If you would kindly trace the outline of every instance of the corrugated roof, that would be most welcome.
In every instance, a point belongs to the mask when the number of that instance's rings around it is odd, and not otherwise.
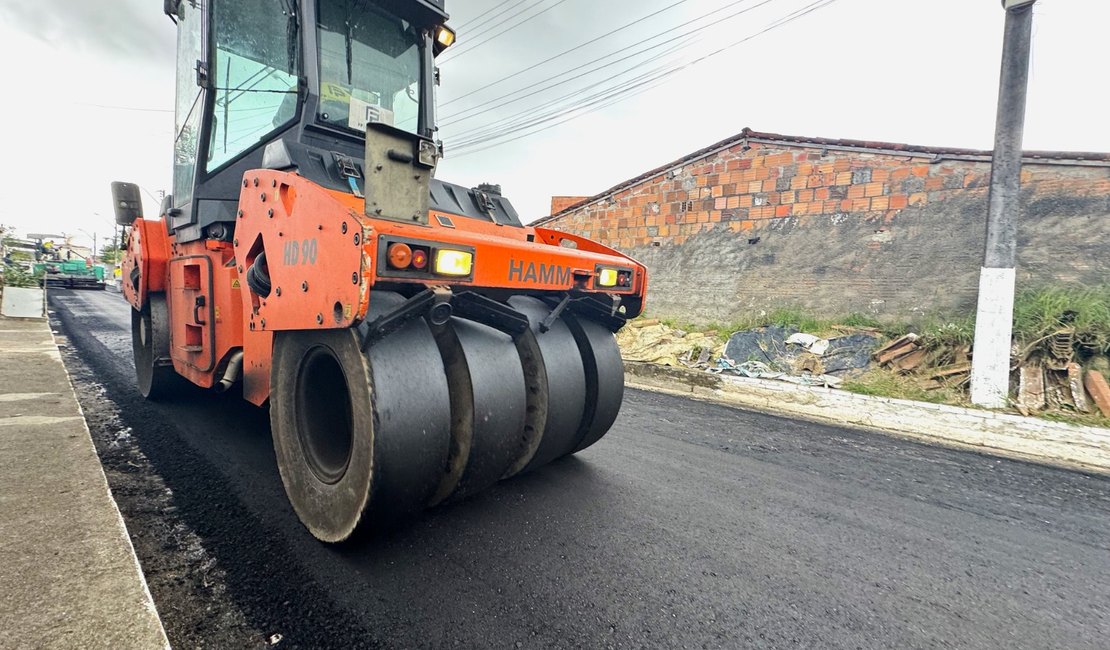
[[[907,156],[929,157],[937,161],[943,159],[991,161],[993,151],[962,148],[936,147],[887,142],[796,136],[759,132],[746,127],[742,132],[626,181],[553,214],[535,221],[528,225],[540,225],[594,202],[610,196],[657,176],[743,142],[752,142],[768,144],[783,144],[809,148],[845,150],[856,150]],[[1110,166],[1110,153],[1049,151],[1024,151],[1023,161],[1027,164],[1061,164],[1103,166]]]

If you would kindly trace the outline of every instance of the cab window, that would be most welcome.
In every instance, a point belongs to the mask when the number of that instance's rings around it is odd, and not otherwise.
[[[296,115],[300,69],[298,25],[291,0],[220,0],[214,2],[213,31],[215,38],[215,64],[210,72],[215,98],[207,165],[208,170],[214,170],[265,140],[268,135],[292,121]]]

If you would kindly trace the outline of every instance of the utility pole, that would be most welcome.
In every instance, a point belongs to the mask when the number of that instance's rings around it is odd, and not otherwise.
[[[991,176],[984,262],[980,277],[970,395],[973,404],[990,408],[1006,407],[1009,391],[1010,362],[1015,281],[1017,227],[1020,210],[1020,181],[1023,150],[1022,146],[1030,61],[1034,0],[1002,0],[1006,15],[994,151]]]

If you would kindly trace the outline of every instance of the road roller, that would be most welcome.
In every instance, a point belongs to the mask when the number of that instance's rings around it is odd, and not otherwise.
[[[605,435],[618,414],[623,394],[623,368],[614,333],[644,309],[646,267],[610,247],[570,234],[524,224],[497,184],[463,187],[434,178],[444,148],[436,138],[435,91],[441,77],[435,61],[456,40],[441,0],[164,0],[164,10],[177,29],[175,132],[172,192],[165,195],[157,218],[144,218],[139,185],[119,181],[111,185],[117,223],[130,227],[121,287],[131,305],[134,360],[139,391],[149,399],[166,399],[194,386],[220,392],[233,390],[269,413],[280,478],[299,520],[317,539],[334,544],[382,528],[437,504],[466,497],[496,483],[587,448]]]

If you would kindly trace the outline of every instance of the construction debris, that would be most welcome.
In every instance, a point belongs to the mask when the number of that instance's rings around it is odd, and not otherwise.
[[[735,333],[730,336],[723,352],[723,357],[734,366],[754,361],[764,364],[773,371],[784,373],[791,370],[790,360],[796,355],[789,352],[786,339],[799,332],[795,329],[776,326],[765,326]]]
[[[957,388],[966,385],[970,379],[971,363],[960,363],[937,367],[928,368],[923,370],[924,379],[920,382],[921,387],[927,390],[936,390],[944,388]]]
[[[877,350],[874,354],[874,358],[881,366],[887,366],[894,361],[916,352],[921,348],[917,345],[918,337],[916,334],[910,333],[896,339]]]
[[[765,326],[734,333],[729,339],[714,371],[731,373],[751,377],[769,378],[809,385],[838,386],[842,381],[841,375],[868,367],[873,349],[879,344],[880,335],[870,332],[860,332],[826,339],[814,334],[799,332],[795,329],[776,326]]]
[[[662,324],[657,320],[639,320],[617,335],[625,359],[810,385],[839,387],[846,377],[875,365],[905,376],[922,389],[962,391],[970,384],[971,348],[965,337],[906,334],[884,344],[878,330],[838,326],[831,328],[842,336],[824,337],[789,327],[770,325],[734,332],[723,345],[714,331],[688,332]],[[1085,344],[1074,328],[1063,327],[1023,347],[1014,346],[1012,363],[1014,387],[1013,405],[1025,416],[1048,411],[1085,414],[1093,412],[1092,400],[1102,414],[1110,418],[1110,386],[1100,369],[1110,373],[1110,362],[1099,349]]]
[[[623,328],[618,334],[617,338],[624,360],[648,362],[674,367],[683,367],[705,369],[710,368],[710,361],[720,356],[724,347],[716,336],[716,332],[688,332],[665,325],[656,320],[631,321],[632,327]]]
[[[827,349],[821,355],[825,373],[835,374],[868,368],[873,351],[879,344],[882,336],[872,333],[857,333],[829,339]]]
[[[1090,413],[1091,409],[1086,394],[1083,383],[1083,376],[1082,367],[1077,363],[1073,361],[1066,367],[1068,385],[1068,389],[1072,397],[1072,401],[1076,410],[1081,413]]]
[[[1110,388],[1105,377],[1100,373],[1094,370],[1089,370],[1085,376],[1084,384],[1102,415],[1106,417],[1110,418]]]
[[[1044,368],[1038,365],[1028,365],[1020,367],[1020,375],[1018,395],[1016,405],[1019,411],[1026,415],[1033,411],[1038,411],[1044,409],[1046,404]]]
[[[739,364],[735,364],[723,355],[717,362],[717,367],[709,371],[719,373],[726,372],[752,378],[774,379],[802,385],[817,386],[836,388],[840,386],[843,380],[837,377],[826,374],[791,374],[772,370],[768,365],[758,361],[749,361]]]

